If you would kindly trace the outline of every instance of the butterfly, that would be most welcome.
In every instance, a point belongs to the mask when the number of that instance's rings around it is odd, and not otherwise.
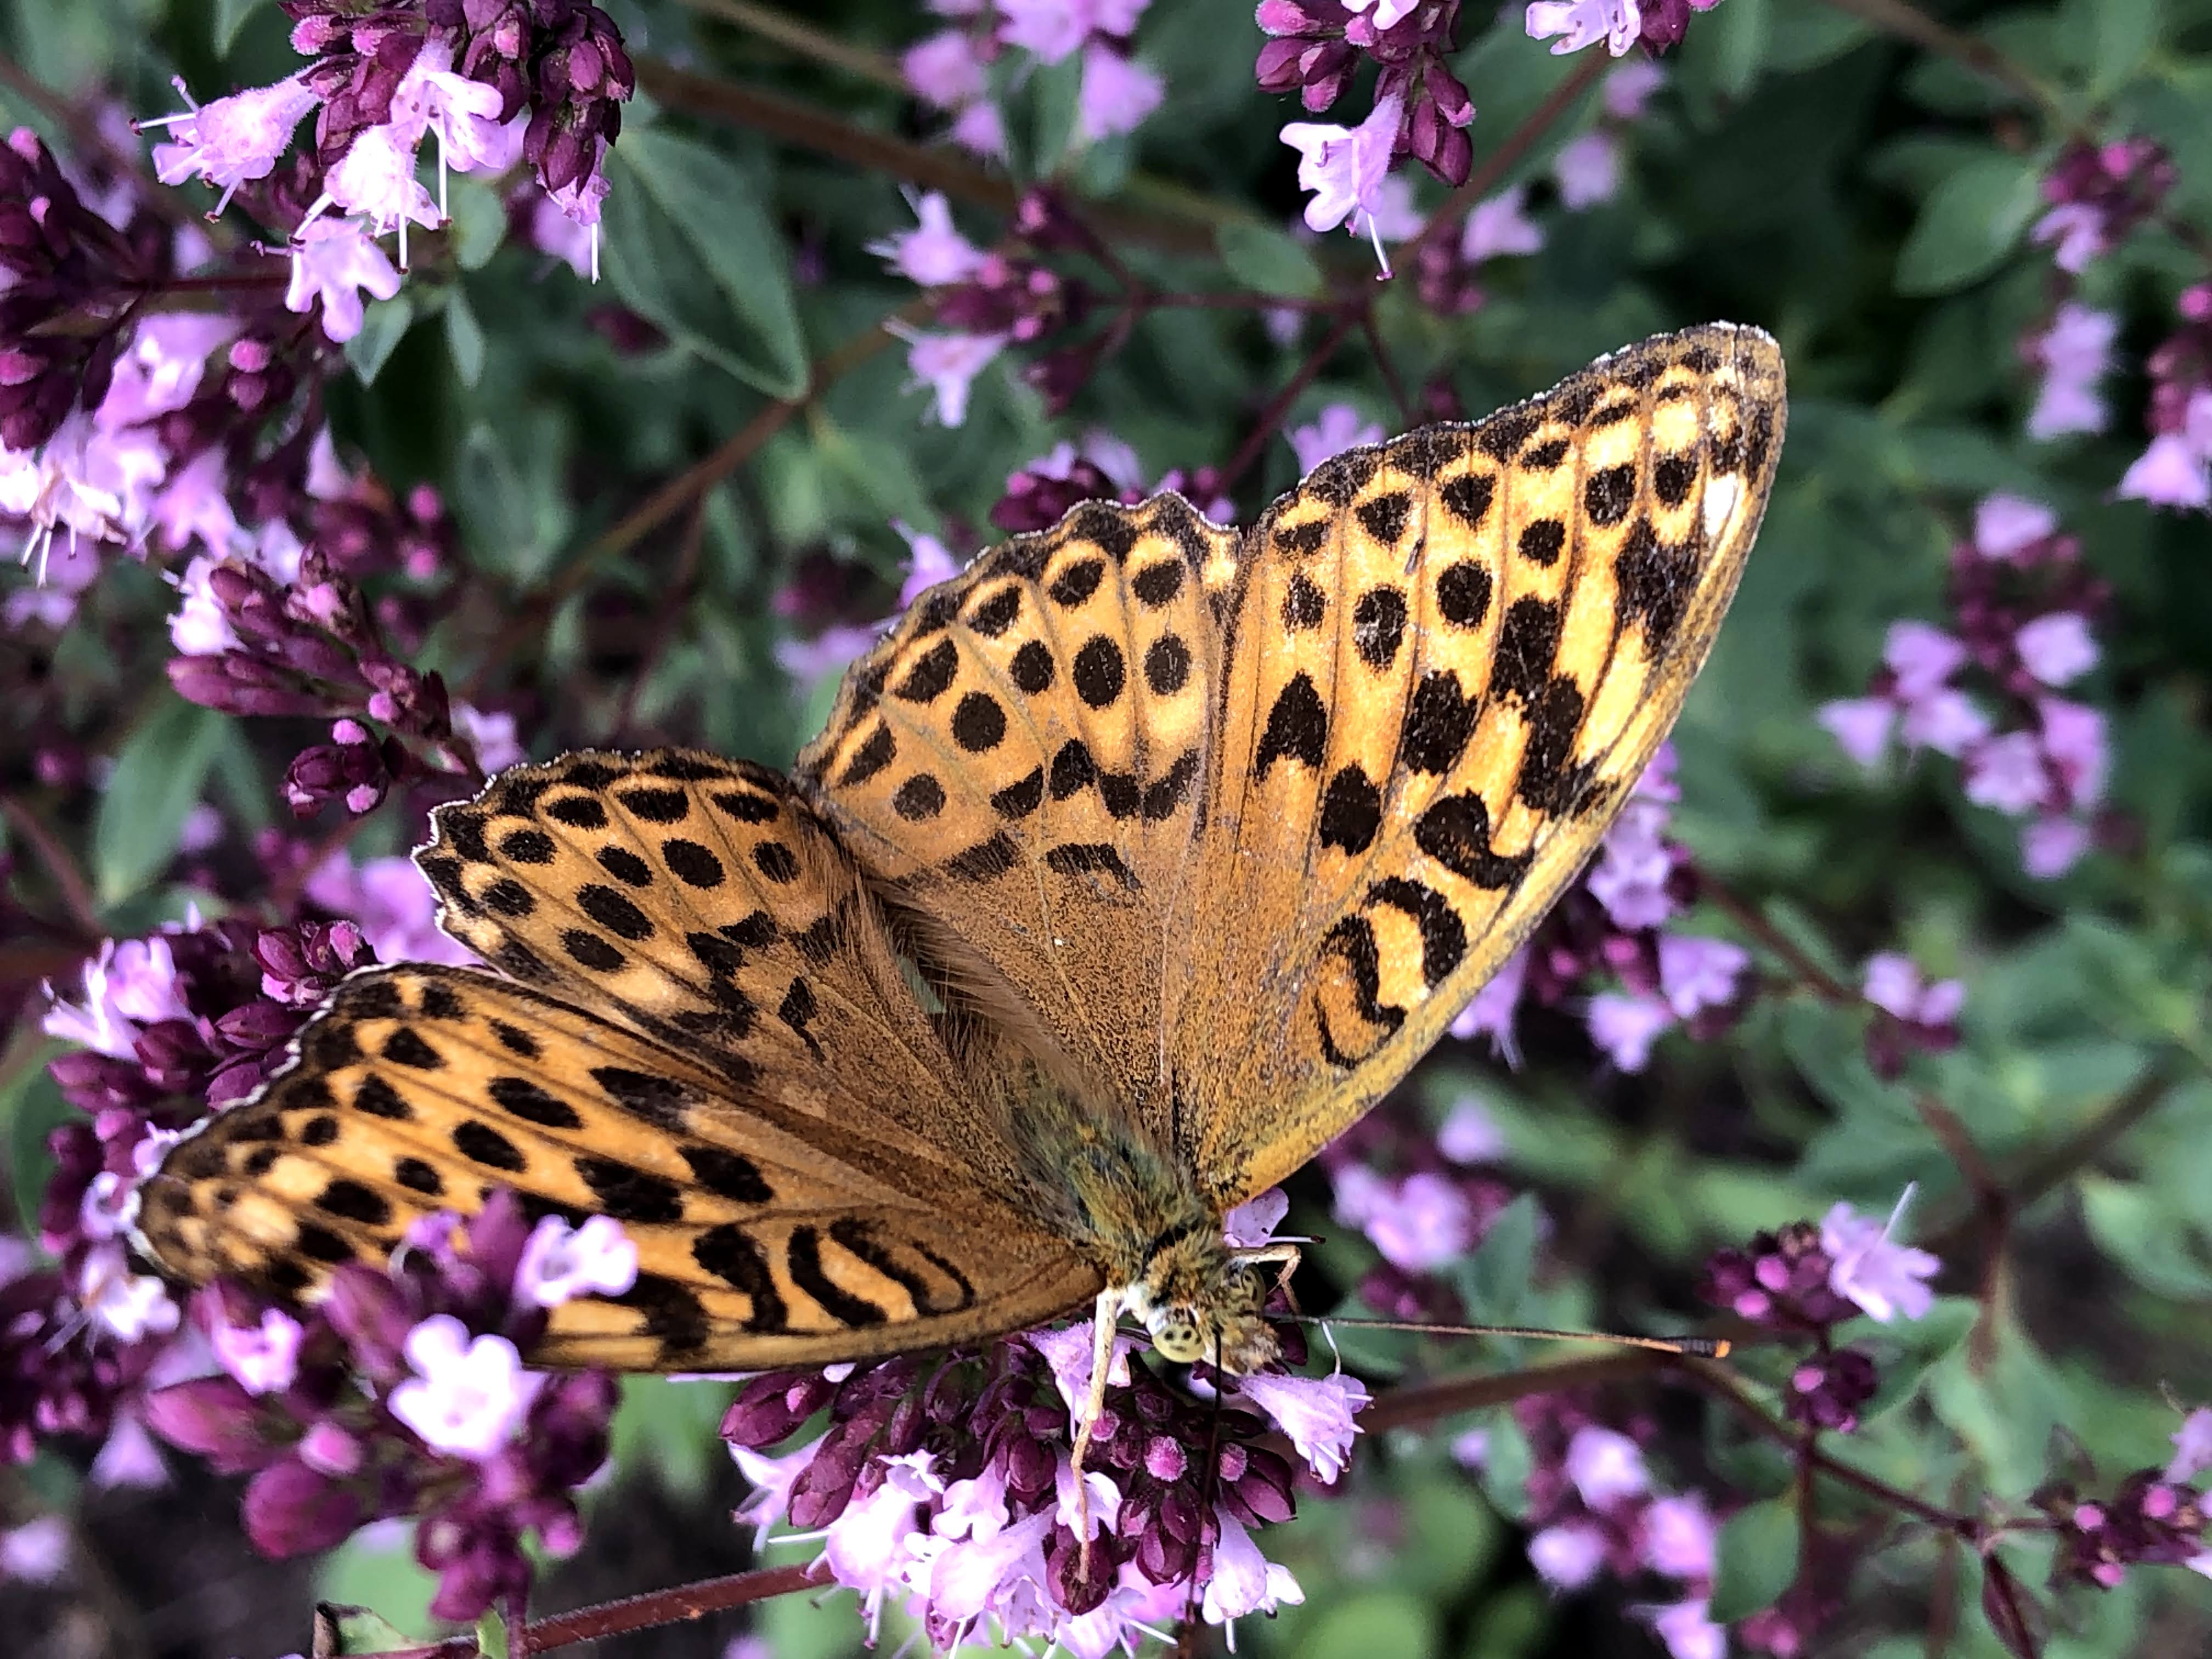
[[[830,718],[790,774],[690,751],[581,752],[501,773],[476,799],[442,806],[416,861],[441,898],[441,925],[496,971],[398,963],[344,981],[264,1089],[174,1146],[140,1196],[141,1245],[181,1279],[233,1274],[284,1298],[313,1300],[343,1262],[382,1263],[418,1219],[512,1188],[534,1214],[619,1219],[640,1254],[635,1287],[554,1309],[537,1362],[643,1370],[767,1370],[975,1342],[1095,1308],[1102,1336],[1127,1314],[1165,1358],[1249,1373],[1273,1358],[1266,1255],[1224,1243],[1223,1216],[1294,1170],[1402,1079],[1589,857],[1677,714],[1735,588],[1771,489],[1786,422],[1782,356],[1764,332],[1718,323],[1648,339],[1478,422],[1437,425],[1326,460],[1243,533],[1210,521],[1179,496],[1078,506],[1049,532],[1012,538],[921,598],[846,677]]]

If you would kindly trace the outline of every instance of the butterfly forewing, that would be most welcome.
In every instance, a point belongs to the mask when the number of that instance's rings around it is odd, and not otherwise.
[[[962,576],[925,594],[885,641],[850,671],[825,733],[801,755],[798,774],[895,904],[926,921],[927,941],[956,982],[1113,1097],[1147,1099],[1160,1073],[1158,985],[1164,924],[1181,884],[1206,878],[1188,860],[1209,750],[1219,639],[1205,580],[1227,569],[1235,532],[1208,523],[1178,496],[1162,496],[1137,507],[1093,502],[1077,508],[1051,532],[1018,538],[983,556]]]
[[[1674,720],[1733,592],[1770,488],[1784,421],[1781,358],[1768,337],[1718,325],[1656,339],[1601,361],[1545,395],[1471,425],[1437,427],[1326,463],[1249,536],[1239,557],[1200,884],[1175,933],[1196,948],[1169,958],[1168,1019],[1191,1162],[1224,1206],[1282,1178],[1355,1119],[1406,1072],[1523,938],[1592,851]]]
[[[526,988],[468,970],[418,966],[375,970],[349,980],[302,1036],[297,1064],[255,1102],[223,1113],[174,1151],[143,1193],[139,1228],[155,1259],[190,1279],[229,1272],[282,1297],[312,1298],[341,1262],[382,1263],[416,1221],[437,1211],[474,1212],[495,1187],[510,1188],[535,1214],[615,1217],[639,1249],[639,1281],[627,1295],[564,1304],[534,1357],[546,1363],[648,1369],[758,1368],[942,1345],[1039,1322],[1096,1294],[1098,1275],[1069,1249],[989,1201],[896,1158],[855,1114],[841,1127],[750,1088],[733,1088],[720,1069]]]

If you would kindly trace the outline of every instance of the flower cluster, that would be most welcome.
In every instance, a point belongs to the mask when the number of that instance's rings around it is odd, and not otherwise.
[[[1466,131],[1476,114],[1472,98],[1449,62],[1457,45],[1460,0],[1418,5],[1411,0],[1260,0],[1255,20],[1269,39],[1258,55],[1255,73],[1260,88],[1273,94],[1297,90],[1307,112],[1320,114],[1334,106],[1365,57],[1378,64],[1374,112],[1357,131],[1361,169],[1386,167],[1392,155],[1409,155],[1448,185],[1463,183],[1472,166],[1472,143]],[[1309,167],[1322,167],[1320,135],[1345,131],[1307,123],[1284,127],[1282,137],[1307,154],[1300,185],[1315,189],[1305,175]],[[1329,228],[1346,217],[1341,211],[1321,224],[1310,207],[1307,222],[1316,230]],[[1366,227],[1355,222],[1353,234],[1366,234]]]
[[[1866,696],[1828,703],[1820,718],[1850,757],[1869,769],[1881,765],[1894,735],[1910,752],[1926,749],[1961,761],[1966,798],[2009,817],[2031,818],[2021,838],[2022,862],[2030,875],[2048,879],[2068,871],[2090,847],[2108,766],[2105,718],[2095,708],[2056,695],[2096,666],[2100,653],[2091,625],[2106,601],[2106,585],[2082,566],[2079,540],[2061,532],[2049,508],[2019,497],[1996,494],[1979,503],[1972,536],[1954,544],[1948,591],[1957,633],[1911,619],[1891,625],[1882,667]],[[2003,711],[1995,718],[1957,679],[1976,670]]]
[[[778,1522],[803,1529],[784,1539],[818,1542],[829,1576],[860,1595],[872,1636],[888,1604],[905,1608],[943,1650],[991,1632],[1002,1642],[1036,1641],[1097,1659],[1176,1620],[1194,1595],[1206,1621],[1218,1625],[1304,1598],[1288,1570],[1265,1560],[1252,1531],[1294,1513],[1292,1466],[1257,1442],[1271,1425],[1288,1438],[1319,1481],[1334,1482],[1350,1451],[1366,1390],[1345,1375],[1305,1377],[1280,1370],[1237,1379],[1224,1401],[1207,1404],[1170,1387],[1117,1338],[1079,1494],[1072,1456],[1077,1416],[1090,1395],[1092,1331],[1081,1326],[1026,1334],[934,1360],[905,1358],[823,1372],[777,1372],[750,1380],[724,1420],[723,1433],[756,1492],[739,1515],[765,1538]],[[1284,1213],[1279,1194],[1267,1194],[1229,1218],[1232,1242],[1256,1243]],[[776,1455],[769,1449],[826,1408],[827,1431]],[[1283,1328],[1286,1357],[1304,1358],[1295,1327]],[[1194,1382],[1228,1388],[1231,1382],[1200,1366]],[[1090,1526],[1087,1577],[1079,1525]]]
[[[1638,44],[1656,53],[1678,45],[1686,33],[1690,13],[1711,10],[1719,0],[1531,0],[1525,9],[1525,27],[1531,39],[1553,39],[1553,52],[1564,55],[1603,41],[1611,55],[1620,58]]]
[[[1850,1432],[1879,1382],[1875,1360],[1863,1348],[1832,1345],[1833,1327],[1862,1313],[1886,1324],[1899,1316],[1917,1321],[1932,1307],[1933,1293],[1926,1283],[1942,1267],[1936,1255],[1897,1242],[1893,1236],[1911,1194],[1908,1188],[1885,1224],[1858,1214],[1849,1204],[1837,1203],[1817,1228],[1807,1221],[1754,1237],[1747,1249],[1724,1249],[1709,1260],[1699,1289],[1700,1297],[1753,1326],[1814,1344],[1813,1352],[1794,1367],[1785,1389],[1785,1414],[1808,1427]]]
[[[192,1315],[221,1368],[217,1374],[173,1383],[149,1395],[144,1408],[155,1432],[229,1474],[250,1474],[242,1510],[255,1547],[276,1558],[328,1547],[380,1516],[416,1516],[416,1558],[440,1578],[433,1613],[462,1621],[523,1596],[531,1578],[525,1535],[556,1557],[572,1552],[582,1537],[574,1493],[605,1462],[617,1389],[605,1373],[534,1374],[519,1358],[544,1331],[548,1310],[580,1295],[623,1293],[636,1279],[636,1251],[614,1221],[598,1217],[576,1228],[551,1215],[532,1224],[504,1189],[469,1221],[440,1212],[415,1227],[387,1273],[350,1263],[337,1270],[325,1300],[301,1317],[218,1284],[196,1294]]]
[[[1668,930],[1694,897],[1697,878],[1687,851],[1666,836],[1673,804],[1680,798],[1671,745],[1662,745],[1581,881],[1558,903],[1534,937],[1477,993],[1450,1028],[1462,1041],[1486,1035],[1502,1053],[1513,1054],[1515,1015],[1525,995],[1548,1007],[1579,996],[1595,976],[1613,975],[1622,988],[1599,992],[1586,1003],[1590,1038],[1625,1073],[1643,1071],[1659,1036],[1679,1024],[1703,1041],[1718,1036],[1738,1018],[1751,991],[1744,978],[1750,954],[1731,940]]]
[[[2161,506],[2201,509],[2212,505],[2212,283],[2198,283],[2184,291],[2177,305],[2181,324],[2153,353],[2147,364],[2153,383],[2147,417],[2153,435],[2150,444],[2124,476],[2118,494]]]
[[[2060,270],[2075,276],[2155,214],[2178,179],[2177,170],[2164,148],[2148,137],[2136,137],[2100,145],[2079,139],[2067,145],[2042,181],[2043,196],[2053,204],[2032,228],[2033,241],[2055,244],[2052,258]]]
[[[922,101],[952,116],[950,137],[968,149],[996,160],[1007,153],[1002,114],[991,96],[989,71],[1008,48],[1022,51],[1044,64],[1058,64],[1081,53],[1075,137],[1085,143],[1133,131],[1160,105],[1164,91],[1160,77],[1132,57],[1130,40],[1150,0],[940,0],[931,9],[963,21],[908,47],[901,61],[907,84]]]
[[[1728,1651],[1725,1633],[1708,1617],[1717,1531],[1716,1518],[1699,1493],[1666,1494],[1655,1488],[1640,1443],[1652,1425],[1638,1421],[1626,1433],[1597,1419],[1581,1401],[1566,1395],[1538,1395],[1516,1402],[1514,1414],[1528,1442],[1531,1462],[1527,1485],[1529,1561],[1548,1586],[1565,1592],[1586,1588],[1603,1571],[1632,1583],[1650,1574],[1668,1582],[1673,1600],[1638,1609],[1674,1659],[1718,1659]]]

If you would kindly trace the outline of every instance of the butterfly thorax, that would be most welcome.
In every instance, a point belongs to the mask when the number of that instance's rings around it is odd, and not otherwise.
[[[1013,1123],[1035,1193],[1054,1212],[1049,1220],[1095,1261],[1124,1310],[1145,1325],[1161,1356],[1179,1364],[1213,1361],[1232,1374],[1246,1375],[1274,1359],[1279,1344],[1260,1313],[1267,1294],[1267,1275],[1226,1243],[1220,1217],[1204,1198],[1185,1163],[1155,1145],[1128,1117],[1048,1087],[1014,1110]]]

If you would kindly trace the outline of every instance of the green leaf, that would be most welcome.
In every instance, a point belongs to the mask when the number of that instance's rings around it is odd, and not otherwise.
[[[1389,1655],[1394,1659],[1427,1659],[1437,1650],[1437,1612],[1420,1599],[1402,1591],[1377,1590],[1347,1596],[1305,1620],[1305,1630],[1295,1650],[1296,1659],[1374,1659],[1376,1655]]]
[[[91,873],[96,895],[104,906],[118,902],[143,890],[174,858],[184,819],[204,794],[210,768],[222,742],[225,717],[166,691],[123,746],[94,823]]]
[[[505,240],[507,223],[506,206],[496,191],[471,175],[455,175],[449,180],[447,206],[450,219],[447,230],[456,265],[464,271],[482,269]]]
[[[1465,1277],[1474,1307],[1494,1321],[1507,1321],[1522,1304],[1532,1277],[1539,1218],[1534,1194],[1523,1193],[1498,1213],[1466,1266]]]
[[[1932,295],[1961,288],[1993,271],[2010,252],[2041,202],[2039,175],[2033,160],[1991,151],[1952,171],[1929,194],[1899,256],[1894,281],[1899,293]]]
[[[318,1561],[313,1583],[319,1601],[374,1620],[389,1632],[393,1620],[401,1631],[428,1629],[434,1622],[428,1609],[437,1588],[437,1577],[418,1565],[407,1543],[374,1547],[364,1541],[364,1534],[358,1534]],[[404,1636],[337,1650],[340,1653],[374,1652],[413,1645],[416,1638]]]
[[[362,328],[344,346],[345,357],[364,385],[373,384],[410,325],[416,314],[413,299],[404,291],[390,300],[373,302],[365,307]]]
[[[694,1498],[705,1493],[712,1473],[726,1464],[715,1431],[732,1397],[729,1387],[704,1380],[676,1382],[662,1376],[635,1375],[620,1378],[620,1403],[611,1426],[611,1457],[616,1467],[629,1471],[649,1462],[669,1489]]]
[[[2099,100],[2120,89],[2136,72],[2158,46],[2163,21],[2161,0],[2070,0],[2066,21],[2074,38],[2086,42],[2089,96]]]
[[[447,340],[457,374],[465,386],[474,387],[481,378],[486,351],[484,335],[463,289],[457,286],[451,289],[445,314]]]
[[[47,1182],[57,1165],[46,1142],[52,1130],[71,1121],[82,1121],[82,1114],[70,1105],[45,1067],[49,1049],[20,1071],[7,1093],[0,1097],[0,1121],[5,1123],[6,1165],[15,1216],[30,1218],[37,1216]]]
[[[475,1635],[479,1652],[486,1659],[507,1659],[510,1650],[509,1632],[503,1618],[496,1609],[486,1611],[477,1621]]]
[[[1800,1542],[1800,1521],[1793,1504],[1784,1497],[1753,1504],[1730,1518],[1722,1528],[1716,1547],[1716,1575],[1709,1615],[1717,1623],[1731,1623],[1773,1603],[1791,1583],[1797,1573]]]
[[[243,25],[268,0],[214,0],[210,21],[210,43],[216,56],[222,57],[228,54]]]
[[[602,240],[603,267],[623,301],[660,327],[674,342],[771,397],[794,398],[805,389],[811,371],[780,236],[763,210],[751,175],[714,149],[664,131],[650,129],[625,134],[620,148],[609,152],[610,185]]]
[[[1085,55],[1075,52],[1057,64],[1040,66],[1031,76],[1029,88],[1031,141],[1028,159],[1030,171],[1025,176],[1041,179],[1056,174],[1076,138],[1079,112],[1079,94]]]
[[[363,1655],[398,1650],[416,1645],[415,1641],[369,1607],[324,1601],[314,1607],[311,1651],[314,1659],[343,1659],[343,1656]]]
[[[1290,235],[1267,225],[1231,221],[1220,226],[1216,234],[1217,248],[1227,270],[1242,285],[1255,292],[1295,298],[1316,298],[1324,291],[1324,275],[1310,250]]]

